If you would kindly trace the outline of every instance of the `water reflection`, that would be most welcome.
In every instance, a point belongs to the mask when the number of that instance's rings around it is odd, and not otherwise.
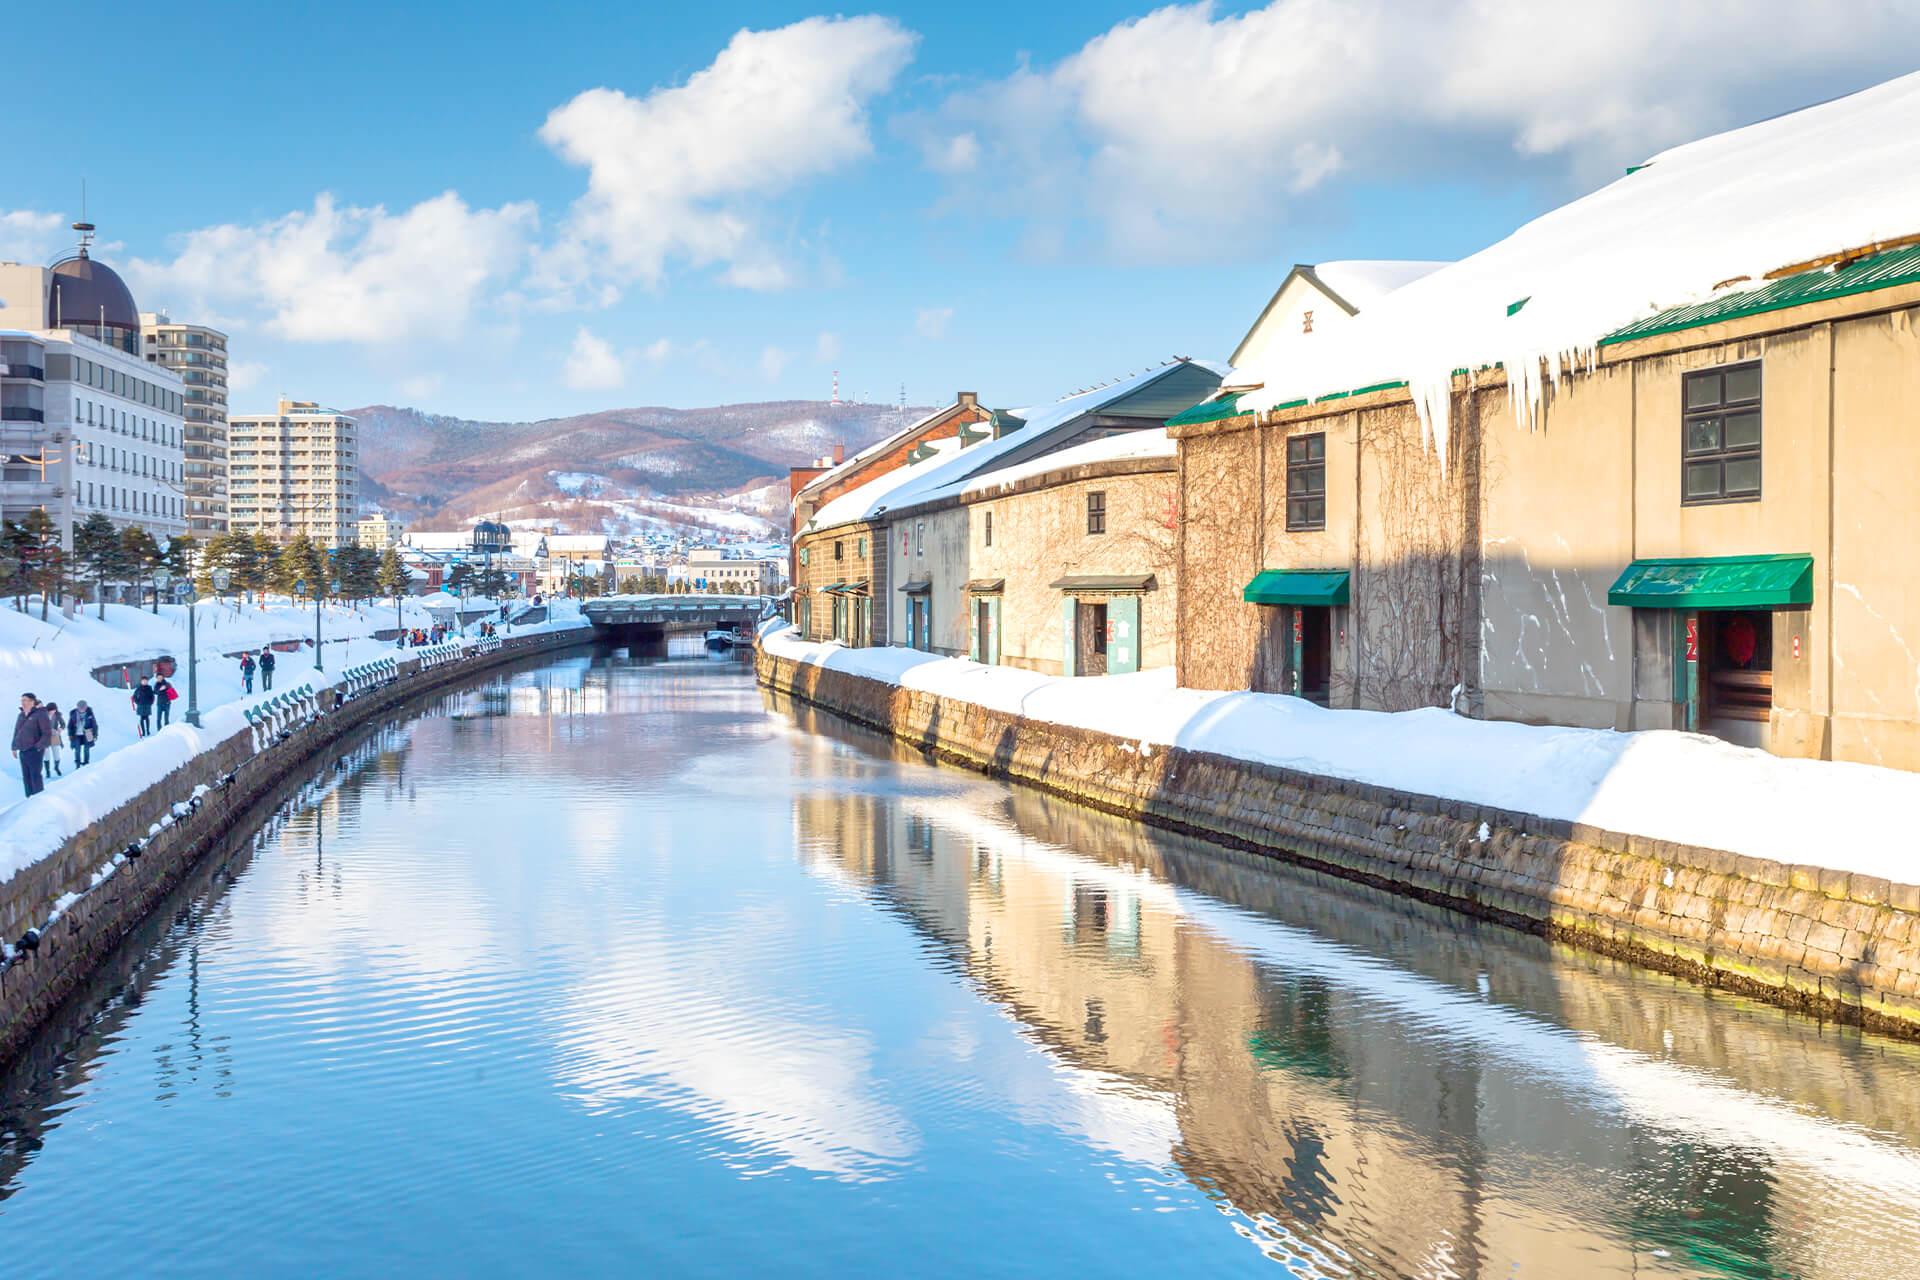
[[[1356,887],[1157,833],[949,769],[790,707],[767,708],[738,664],[603,652],[544,661],[373,729],[286,791],[257,832],[236,832],[0,1084],[0,1236],[22,1257],[60,1257],[64,1270],[182,1274],[861,1273],[909,1267],[918,1275],[1241,1272],[1311,1276],[1897,1276],[1920,1244],[1915,1049],[1815,1024]]]
[[[1660,1274],[1843,1276],[1906,1274],[1920,1233],[1920,1161],[1914,1152],[1914,1048],[1812,1023],[1337,881],[1117,821],[1026,791],[978,791],[962,796],[894,794],[888,766],[849,752],[838,763],[877,782],[865,800],[836,788],[796,800],[803,856],[864,878],[878,902],[910,919],[1073,1074],[1048,1121],[1094,1140],[1074,1102],[1091,1090],[1128,1099],[1129,1157],[1152,1164],[1167,1156],[1236,1218],[1235,1230],[1303,1274],[1487,1275]],[[912,753],[787,706],[808,729],[905,763]]]

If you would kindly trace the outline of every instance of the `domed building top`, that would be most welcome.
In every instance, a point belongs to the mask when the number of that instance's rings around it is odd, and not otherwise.
[[[47,302],[47,327],[72,329],[138,356],[140,326],[138,310],[130,290],[115,271],[90,256],[92,224],[78,223],[74,228],[83,235],[77,253],[54,264]]]

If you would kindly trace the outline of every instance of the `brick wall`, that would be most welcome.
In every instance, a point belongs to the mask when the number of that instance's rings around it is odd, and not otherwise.
[[[1920,888],[1871,877],[1745,857],[1175,748],[1139,752],[1131,742],[1095,732],[1033,721],[968,703],[772,656],[763,650],[756,659],[760,681],[772,689],[873,727],[951,761],[1036,786],[1101,809],[1332,872],[1716,985],[1909,1037],[1920,1036]]]

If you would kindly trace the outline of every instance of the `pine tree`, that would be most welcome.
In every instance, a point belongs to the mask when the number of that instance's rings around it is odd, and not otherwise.
[[[75,559],[93,581],[99,618],[104,618],[104,607],[107,583],[124,575],[119,535],[110,518],[100,511],[75,524],[73,542]]]
[[[0,586],[16,597],[16,610],[24,613],[27,575],[25,552],[25,533],[15,521],[0,521]]]
[[[327,587],[327,567],[324,555],[307,534],[298,532],[287,542],[273,562],[268,584],[272,590],[290,595],[300,593],[311,599],[323,598]]]
[[[20,525],[22,569],[26,577],[28,589],[39,592],[41,599],[41,618],[44,622],[48,615],[48,600],[61,586],[65,573],[65,555],[60,543],[57,526],[44,509],[36,508],[27,513]]]
[[[334,556],[335,574],[339,595],[350,600],[371,600],[381,589],[380,580],[382,565],[380,557],[371,549],[354,546],[341,548]]]
[[[251,535],[252,560],[248,567],[248,576],[240,584],[258,597],[268,589],[281,548],[264,532]],[[264,598],[260,602],[264,608]]]
[[[397,601],[408,589],[410,578],[403,561],[396,548],[388,547],[380,559],[378,574],[378,587],[381,593]]]
[[[129,525],[120,531],[120,570],[131,583],[143,591],[162,562],[163,554],[155,539],[144,529],[136,525]],[[152,611],[158,612],[158,593],[156,589]]]

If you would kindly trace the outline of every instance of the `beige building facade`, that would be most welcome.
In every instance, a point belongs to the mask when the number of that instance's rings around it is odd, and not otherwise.
[[[174,322],[166,313],[142,312],[140,317],[145,360],[175,372],[182,382],[184,416],[183,478],[186,531],[200,541],[228,530],[228,336],[207,326]]]
[[[1174,423],[1181,452],[1181,683],[1301,692],[1332,705],[1394,709],[1437,704],[1492,718],[1610,728],[1690,728],[1788,755],[1920,768],[1920,594],[1908,550],[1920,534],[1919,453],[1910,412],[1920,393],[1920,250],[1896,250],[1641,321],[1602,342],[1593,368],[1550,388],[1532,425],[1517,420],[1500,374],[1456,378],[1446,466],[1427,449],[1406,389],[1393,387],[1262,415]]]
[[[334,548],[354,545],[358,518],[358,429],[356,419],[313,402],[282,399],[273,414],[232,416],[229,426],[229,522],[233,533],[263,533],[281,541],[303,532],[323,546]]]

